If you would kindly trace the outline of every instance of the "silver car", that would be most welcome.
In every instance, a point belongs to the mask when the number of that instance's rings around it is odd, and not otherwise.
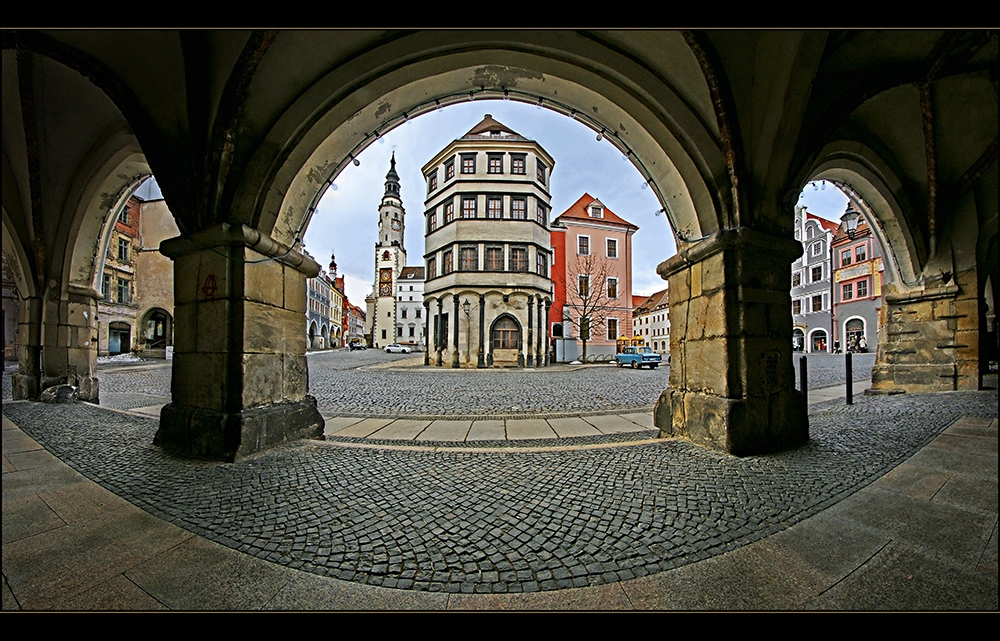
[[[398,344],[394,343],[386,346],[383,350],[387,353],[399,353],[408,354],[412,352],[411,348]]]

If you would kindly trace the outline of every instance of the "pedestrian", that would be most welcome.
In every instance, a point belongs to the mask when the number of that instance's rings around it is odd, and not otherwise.
[[[858,348],[860,352],[867,353],[867,343],[865,337],[862,335],[858,341]]]

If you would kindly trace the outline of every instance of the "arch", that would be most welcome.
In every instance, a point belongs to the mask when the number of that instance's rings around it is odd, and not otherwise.
[[[845,351],[853,347],[854,341],[864,337],[866,342],[870,342],[868,335],[868,324],[865,318],[859,315],[855,315],[844,319],[842,326],[842,335],[844,338],[844,346]]]
[[[507,312],[500,315],[491,323],[489,337],[490,351],[494,352],[498,349],[520,350],[523,343],[523,331],[520,323],[517,318]]]
[[[139,315],[138,332],[146,353],[152,350],[164,350],[173,343],[173,318],[171,313],[165,309],[158,307],[151,307]]]
[[[805,335],[802,329],[795,327],[792,332],[792,339],[793,351],[804,351],[806,343]]]
[[[809,353],[820,352],[828,352],[830,348],[830,343],[829,334],[827,330],[820,328],[814,328],[808,332],[807,341],[807,350]]]
[[[653,188],[677,235],[686,240],[698,239],[720,229],[719,203],[727,199],[728,179],[725,158],[718,145],[713,104],[702,71],[681,34],[664,34],[663,41],[685,76],[674,85],[652,73],[644,65],[596,39],[570,32],[557,39],[541,33],[505,33],[502,37],[482,32],[417,32],[374,47],[314,82],[277,120],[247,173],[257,181],[240,185],[233,211],[252,212],[252,225],[288,246],[302,233],[323,191],[353,159],[379,136],[418,114],[467,98],[469,91],[488,97],[534,102],[576,118],[600,133],[625,153]]]

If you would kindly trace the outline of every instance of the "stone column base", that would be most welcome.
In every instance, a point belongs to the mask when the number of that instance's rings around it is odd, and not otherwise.
[[[154,439],[154,444],[180,454],[230,462],[290,441],[307,438],[322,440],[325,423],[317,408],[316,398],[307,395],[303,400],[249,409],[230,414],[198,408],[187,407],[172,403],[165,406],[161,411],[160,426]]]
[[[12,375],[12,400],[37,400],[40,392],[39,387],[39,377],[37,376],[16,373]]]

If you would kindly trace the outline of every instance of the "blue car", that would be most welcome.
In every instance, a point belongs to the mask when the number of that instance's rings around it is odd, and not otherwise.
[[[649,347],[635,347],[629,346],[622,348],[620,352],[615,355],[616,363],[618,367],[622,367],[628,364],[634,369],[639,369],[640,367],[647,366],[651,369],[655,369],[661,362],[661,356]]]

